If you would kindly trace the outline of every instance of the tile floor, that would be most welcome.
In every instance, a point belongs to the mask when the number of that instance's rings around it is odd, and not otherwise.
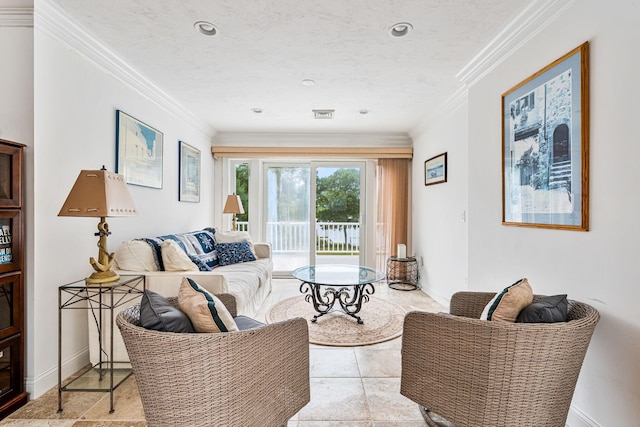
[[[310,352],[311,401],[289,421],[289,427],[328,427],[339,426],[362,427],[403,427],[426,426],[416,404],[400,395],[400,352],[401,342],[400,338],[371,346],[351,347],[331,347],[311,345]],[[131,377],[114,392],[115,412],[109,415],[109,394],[83,392],[63,393],[63,413],[57,414],[57,386],[0,422],[0,426],[103,427],[146,427],[134,377]],[[376,285],[375,297],[381,297],[400,305],[408,311],[417,310],[438,312],[445,309],[421,291],[398,291],[389,289],[384,282]],[[273,279],[274,290],[256,317],[263,322],[268,308],[278,301],[299,294],[299,281],[288,279]]]

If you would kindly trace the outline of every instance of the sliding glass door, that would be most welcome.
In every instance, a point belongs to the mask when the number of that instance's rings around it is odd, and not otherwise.
[[[266,187],[265,196],[266,213],[264,217],[265,224],[263,228],[266,232],[266,241],[272,245],[274,272],[289,272],[301,266],[311,263],[310,244],[310,220],[311,216],[310,201],[310,166],[300,165],[274,164],[265,164],[265,182]]]
[[[272,244],[274,267],[274,273],[284,275],[299,267],[310,264],[363,264],[364,253],[361,249],[364,233],[364,162],[310,162],[305,164],[265,163],[264,168],[265,201],[264,230],[266,230],[266,241]]]

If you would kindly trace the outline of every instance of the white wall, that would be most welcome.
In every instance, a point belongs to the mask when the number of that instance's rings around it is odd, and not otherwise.
[[[16,15],[15,9],[6,14],[0,9],[0,55],[3,59],[0,69],[0,138],[26,144],[25,155],[25,200],[26,208],[24,222],[26,230],[25,235],[25,261],[24,265],[25,297],[27,301],[33,298],[33,281],[30,273],[33,268],[33,248],[34,234],[30,228],[33,223],[33,178],[34,114],[33,76],[34,68],[33,29],[33,15],[31,11],[23,8],[23,13]],[[27,302],[25,317],[25,326],[27,331],[32,328],[33,323],[31,318],[32,308]],[[26,363],[30,360],[32,347],[27,336],[25,343]],[[21,20],[16,21],[17,15]]]
[[[467,273],[467,197],[468,191],[467,136],[467,127],[468,115],[466,99],[462,99],[441,117],[433,121],[420,132],[412,135],[414,139],[412,217],[413,250],[419,262],[424,261],[424,265],[420,265],[421,285],[425,292],[444,305],[448,305],[451,294],[456,291],[466,289]],[[445,152],[447,153],[447,182],[433,185],[425,186],[424,161]]]
[[[635,426],[640,415],[640,316],[636,307],[640,294],[635,269],[640,253],[640,199],[637,187],[640,177],[637,161],[640,156],[636,124],[640,115],[640,106],[634,99],[640,91],[637,72],[640,67],[640,58],[634,54],[640,41],[640,30],[636,22],[640,12],[640,2],[628,0],[616,2],[616,7],[598,0],[586,0],[575,3],[558,18],[470,88],[468,94],[468,129],[466,139],[468,150],[468,287],[472,290],[498,290],[522,277],[528,277],[536,293],[545,294],[567,293],[571,298],[593,304],[603,316],[594,335],[581,372],[568,421],[571,426]],[[581,232],[501,226],[501,94],[585,41],[590,41],[590,132],[590,232]],[[458,187],[448,183],[425,189],[415,186],[414,208],[417,251],[431,255],[433,262],[426,260],[427,290],[450,294],[465,287],[454,268],[464,263],[437,253],[444,236],[450,235],[453,245],[460,226],[457,221],[437,216],[429,211],[438,208],[451,209],[456,218],[464,199]],[[444,151],[452,152],[461,139],[444,136],[465,131],[452,129],[454,122],[463,127],[463,122],[449,119],[434,124],[416,143],[416,161]],[[425,220],[439,221],[434,224],[421,225],[417,215],[425,211]],[[414,179],[421,178],[422,165],[415,161]],[[449,170],[450,180],[460,173],[452,164]]]
[[[52,36],[46,24],[36,19],[35,32],[35,119],[34,225],[29,232],[35,235],[35,259],[32,278],[34,288],[29,302],[32,321],[28,334],[30,361],[27,367],[28,385],[34,399],[57,383],[57,335],[53,332],[57,323],[57,286],[86,277],[91,271],[88,261],[90,256],[97,256],[96,237],[97,218],[57,217],[59,210],[81,169],[115,168],[116,142],[115,124],[116,110],[120,109],[162,132],[164,136],[164,172],[162,189],[128,186],[139,211],[138,217],[107,219],[112,233],[109,239],[109,249],[114,250],[120,242],[131,238],[185,231],[213,225],[213,161],[210,151],[212,135],[207,135],[141,94],[112,73],[108,73],[72,48]],[[87,362],[87,316],[85,312],[70,310],[64,313],[63,356],[64,362],[63,379]],[[178,202],[178,147],[180,139],[202,151],[201,203]]]

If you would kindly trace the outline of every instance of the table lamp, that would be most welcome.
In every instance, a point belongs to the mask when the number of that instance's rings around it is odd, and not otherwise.
[[[236,231],[236,214],[245,214],[243,207],[242,202],[239,196],[234,193],[233,195],[228,195],[226,201],[223,211],[224,214],[232,214],[232,231]]]
[[[114,254],[107,251],[107,237],[110,233],[105,217],[113,217],[136,216],[137,212],[123,175],[107,171],[104,166],[101,170],[82,170],[77,179],[60,211],[58,216],[88,217],[99,217],[98,231],[94,236],[99,236],[98,247],[98,260],[91,257],[89,261],[95,272],[85,279],[87,284],[102,284],[117,281],[119,278],[118,274],[111,270]]]

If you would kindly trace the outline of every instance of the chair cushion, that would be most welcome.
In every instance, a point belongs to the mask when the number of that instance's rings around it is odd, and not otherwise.
[[[210,333],[238,331],[238,328],[229,312],[224,305],[217,297],[198,285],[195,281],[189,278],[183,277],[178,296],[178,301],[180,309],[187,314],[194,327],[197,332]]]
[[[199,267],[193,262],[184,250],[178,243],[177,241],[169,239],[162,242],[161,247],[161,254],[165,271],[199,271]]]
[[[216,250],[218,255],[219,265],[222,266],[244,262],[254,261],[257,259],[254,252],[251,250],[250,243],[246,241],[241,242],[221,243],[216,243]]]
[[[265,325],[265,324],[256,320],[246,316],[241,315],[233,318],[239,330],[245,330],[257,328]]]
[[[561,295],[547,296],[529,305],[523,309],[517,317],[516,322],[529,323],[543,323],[566,322],[568,313],[568,302],[566,293]]]
[[[508,322],[514,323],[519,313],[533,301],[533,295],[532,288],[525,277],[504,289],[499,293],[486,305],[480,318],[486,320]]]
[[[191,333],[195,332],[192,324],[187,315],[173,305],[163,296],[155,292],[149,290],[145,290],[140,303],[140,314],[139,325],[145,328],[164,332]]]

